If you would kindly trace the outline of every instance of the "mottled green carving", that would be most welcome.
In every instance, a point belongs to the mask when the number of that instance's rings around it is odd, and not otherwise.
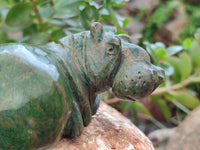
[[[68,136],[79,136],[84,126],[88,125],[93,114],[95,114],[99,104],[99,98],[98,93],[106,90],[113,86],[113,91],[118,97],[131,99],[131,100],[144,97],[151,93],[164,79],[164,74],[162,70],[152,65],[146,52],[139,47],[130,43],[128,38],[124,35],[115,35],[112,33],[104,32],[101,24],[97,23],[93,23],[90,30],[61,39],[58,44],[52,42],[42,46],[36,46],[25,44],[4,44],[0,45],[0,150],[31,150],[49,146],[55,142],[61,135]]]

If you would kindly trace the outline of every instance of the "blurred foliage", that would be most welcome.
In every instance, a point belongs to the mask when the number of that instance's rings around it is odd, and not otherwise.
[[[184,38],[193,36],[193,35],[196,31],[197,28],[200,27],[200,4],[194,4],[188,3],[184,3],[184,5],[185,7],[188,20],[186,25],[181,31],[181,36],[182,40]]]
[[[199,3],[195,4],[187,2],[179,1],[168,0],[164,1],[161,1],[155,6],[154,11],[147,15],[145,19],[145,27],[141,41],[144,41],[155,42],[154,37],[153,39],[155,31],[162,28],[165,24],[166,23],[170,21],[170,19],[173,19],[176,13],[178,6],[182,6],[184,8],[184,12],[186,16],[187,20],[187,22],[185,26],[181,29],[180,30],[180,34],[177,40],[181,41],[188,37],[192,37],[194,34],[197,28],[200,27],[200,5]],[[149,8],[142,8],[139,13],[137,17],[140,19],[144,19],[145,15],[149,10]],[[178,16],[180,18],[184,16]]]
[[[161,2],[157,4],[156,8],[152,15],[147,19],[147,23],[146,23],[144,32],[143,33],[142,41],[148,40],[146,41],[154,42],[153,35],[153,34],[155,31],[157,29],[163,26],[165,22],[169,19],[176,7],[178,6],[179,2],[177,1],[164,1],[166,2]],[[146,11],[148,10],[147,8]]]
[[[125,33],[123,27],[129,22],[129,18],[124,18],[117,14],[114,8],[119,8],[124,6],[123,2],[127,0],[99,0],[95,1],[91,0],[8,0],[0,0],[0,43],[13,42],[26,42],[34,44],[43,44],[50,41],[56,41],[62,37],[68,35],[80,32],[89,29],[91,22],[100,22],[104,24],[108,24],[114,25],[117,29],[117,33]],[[115,27],[105,26],[107,29],[113,28]],[[14,33],[18,33],[15,37]]]

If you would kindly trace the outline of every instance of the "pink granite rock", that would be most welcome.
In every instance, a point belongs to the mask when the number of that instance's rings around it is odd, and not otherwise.
[[[126,118],[120,113],[113,108],[102,102],[101,102],[100,106],[96,115],[94,115],[90,124],[86,127],[84,129],[81,136],[76,138],[70,139],[62,139],[54,145],[55,146],[49,149],[53,150],[108,150],[112,149],[119,150],[154,150],[152,144],[148,138],[134,125]]]

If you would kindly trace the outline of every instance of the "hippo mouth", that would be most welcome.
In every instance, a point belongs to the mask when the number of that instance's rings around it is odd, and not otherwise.
[[[125,98],[132,101],[136,101],[136,99],[129,95],[127,96],[125,96]]]

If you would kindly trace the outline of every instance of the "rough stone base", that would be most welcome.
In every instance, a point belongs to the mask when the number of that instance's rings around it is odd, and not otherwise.
[[[89,126],[85,127],[81,136],[76,138],[70,139],[62,139],[51,148],[49,149],[52,150],[112,150],[110,149],[119,150],[154,150],[153,146],[149,139],[135,126],[126,118],[120,113],[111,107],[106,104],[102,102],[101,102],[100,106],[96,115],[94,115],[91,122]]]
[[[200,106],[199,106],[191,112],[181,123],[177,128],[176,130],[170,139],[167,146],[166,150],[199,150],[200,148],[200,111]]]

